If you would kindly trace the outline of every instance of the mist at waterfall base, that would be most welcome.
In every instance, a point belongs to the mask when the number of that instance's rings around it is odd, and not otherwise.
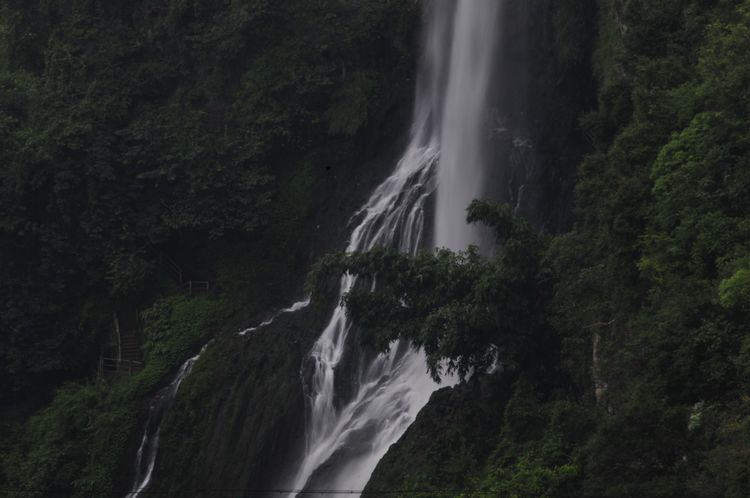
[[[353,218],[354,227],[346,251],[366,251],[377,246],[392,247],[406,253],[413,253],[430,245],[458,250],[483,242],[481,230],[465,222],[466,207],[473,199],[484,195],[485,141],[490,82],[494,71],[501,3],[496,0],[437,0],[424,5],[425,28],[410,142],[391,176],[378,186],[365,205]],[[338,306],[303,364],[301,374],[306,396],[307,408],[305,452],[285,487],[310,490],[359,490],[363,488],[382,456],[401,437],[438,385],[427,374],[423,353],[404,343],[394,343],[387,354],[375,355],[361,352],[356,334],[343,308]],[[345,275],[341,279],[339,292],[342,296],[358,284],[355,276]],[[442,385],[455,384],[456,378],[445,377]]]

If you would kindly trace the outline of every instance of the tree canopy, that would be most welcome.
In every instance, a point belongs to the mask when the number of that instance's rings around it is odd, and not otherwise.
[[[298,180],[308,175],[311,156],[322,162],[335,143],[341,156],[362,154],[363,133],[374,137],[387,113],[410,84],[415,6],[396,2],[283,1],[88,0],[79,2],[37,0],[0,2],[0,280],[0,398],[83,374],[93,363],[91,356],[110,329],[112,310],[131,300],[147,306],[157,286],[159,252],[178,252],[189,263],[193,251],[211,247],[218,253],[232,241],[241,240],[245,252],[253,251],[265,232],[303,217],[314,184]],[[306,190],[293,198],[287,193],[301,188]]]
[[[475,246],[457,253],[444,249],[409,256],[390,249],[378,249],[365,253],[335,254],[323,259],[311,276],[311,288],[321,287],[327,278],[346,272],[361,277],[355,288],[344,297],[347,312],[363,332],[363,343],[380,351],[385,351],[394,340],[403,339],[426,351],[429,369],[433,377],[456,372],[462,379],[475,370],[484,371],[498,361],[507,369],[535,360],[529,353],[543,337],[547,326],[547,310],[552,282],[550,269],[542,259],[545,241],[525,220],[514,215],[509,206],[476,201],[468,208],[468,222],[486,224],[493,229],[498,245],[492,259],[483,258]]]

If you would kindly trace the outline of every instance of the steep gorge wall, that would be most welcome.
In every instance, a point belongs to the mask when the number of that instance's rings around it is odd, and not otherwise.
[[[493,83],[496,99],[488,114],[488,131],[493,134],[495,153],[486,195],[491,199],[508,203],[518,208],[518,212],[544,231],[553,233],[563,231],[571,225],[576,169],[589,145],[577,121],[582,113],[594,107],[596,100],[596,86],[590,64],[596,33],[596,5],[595,1],[506,0],[503,4],[503,24],[500,28],[501,49],[497,55],[500,61]]]
[[[367,488],[411,496],[418,490],[474,490],[494,496],[748,497],[750,404],[748,397],[748,253],[747,220],[748,176],[748,103],[750,3],[695,0],[636,1],[632,0],[601,0],[582,16],[588,37],[596,33],[597,41],[574,45],[593,63],[559,75],[566,84],[542,84],[538,103],[522,92],[529,109],[555,110],[573,103],[579,87],[598,101],[580,119],[590,147],[582,161],[580,152],[566,162],[572,172],[577,165],[574,225],[552,239],[547,256],[554,266],[554,296],[549,318],[560,343],[547,345],[556,359],[544,375],[509,369],[496,375],[496,381],[511,383],[510,391],[497,390],[489,403],[469,384],[436,393],[409,430],[380,463]],[[575,178],[564,174],[540,192],[550,213],[560,206],[556,187]],[[488,428],[461,421],[464,413],[484,410],[488,403],[495,418]],[[565,137],[565,122],[555,123],[558,112],[542,112],[533,117],[562,128],[547,136]],[[554,61],[544,53],[569,53],[558,40],[537,54],[537,61]],[[553,13],[558,6],[576,7],[569,2],[547,2]],[[555,19],[540,25],[558,28],[568,24]],[[570,105],[568,117],[590,108]],[[539,42],[542,28],[528,33]],[[538,24],[545,16],[541,14],[524,28]],[[494,439],[488,454],[485,438]],[[527,2],[527,9],[546,3]]]
[[[274,310],[259,315],[257,303],[248,303],[249,312],[238,310],[184,382],[176,401],[162,422],[160,446],[152,482],[147,490],[171,496],[213,496],[215,490],[231,489],[235,496],[263,496],[257,492],[290,481],[291,477],[281,472],[295,470],[294,455],[300,455],[304,441],[305,403],[300,376],[302,361],[325,323],[333,301],[281,316],[272,323],[242,337],[236,336],[235,330],[260,322]],[[403,148],[408,131],[413,85],[411,75],[406,70],[387,88],[375,88],[375,92],[389,103],[379,114],[371,116],[355,136],[332,135],[326,141],[312,146],[312,154],[290,158],[309,170],[312,181],[306,186],[308,201],[307,214],[300,224],[291,226],[296,232],[258,241],[259,248],[269,253],[286,254],[289,265],[263,269],[264,280],[255,286],[261,290],[266,286],[276,296],[284,294],[290,303],[302,295],[305,276],[312,263],[323,254],[344,249],[348,233],[350,217],[392,168]],[[399,32],[404,38],[389,41],[415,54],[416,31],[406,28]],[[416,26],[418,19],[413,5],[402,5],[400,14]],[[249,270],[239,266],[233,271],[242,272]],[[403,69],[410,61],[398,62]],[[266,304],[268,296],[258,296]],[[271,255],[272,261],[285,260]],[[344,72],[341,77],[353,78]],[[285,226],[288,220],[280,219]]]
[[[219,487],[246,490],[263,490],[284,479],[278,469],[295,467],[287,458],[303,442],[304,403],[299,382],[299,366],[321,324],[302,315],[291,316],[260,331],[238,350],[233,339],[224,339],[186,381],[181,396],[164,423],[164,436],[152,489],[174,495]],[[580,33],[591,33],[593,5],[513,1],[505,3],[506,21],[502,32],[504,53],[498,54],[504,61],[494,79],[501,88],[491,109],[487,111],[488,128],[494,131],[495,162],[511,162],[510,172],[494,175],[488,196],[512,203],[543,230],[557,231],[569,224],[575,168],[584,149],[584,138],[577,126],[578,114],[592,104],[593,84],[588,65],[588,38]],[[404,438],[385,458],[368,489],[378,489],[379,480],[391,486],[398,480],[381,469],[403,469],[399,448],[406,444],[411,449],[402,456],[414,459],[414,434],[422,434],[435,441],[433,432],[422,425],[439,427],[448,422],[440,419],[454,402],[471,406],[470,398],[474,388],[460,387],[455,394],[441,390]],[[321,241],[326,250],[336,249],[334,240],[345,240],[341,223],[330,223],[344,213],[330,213],[331,204],[322,203],[326,215],[318,215],[317,229],[328,235]],[[393,164],[391,152],[385,152],[378,163],[384,172]],[[362,184],[367,185],[379,175],[365,172]],[[484,389],[484,400],[496,399]],[[494,426],[490,415],[482,426]],[[441,474],[436,467],[430,474],[434,479]]]
[[[303,443],[305,405],[299,375],[299,365],[314,339],[311,333],[321,320],[308,310],[280,317],[271,325],[244,337],[225,337],[210,348],[195,370],[185,382],[176,403],[163,421],[160,451],[150,492],[164,493],[168,496],[213,496],[217,489],[236,489],[234,496],[258,496],[251,491],[271,488],[280,469],[288,468],[290,451]]]
[[[228,2],[161,0],[91,2],[14,2],[1,5],[0,54],[0,121],[13,117],[0,133],[1,154],[11,167],[2,170],[1,270],[6,279],[1,324],[0,355],[13,354],[14,361],[0,362],[12,375],[2,375],[0,402],[5,416],[6,387],[49,403],[46,394],[65,380],[74,379],[36,418],[13,414],[0,430],[5,438],[0,458],[0,481],[5,485],[34,487],[39,495],[61,489],[71,497],[100,493],[125,494],[150,399],[208,336],[230,336],[298,298],[311,261],[344,245],[347,220],[391,166],[405,136],[413,87],[413,58],[418,16],[412,2],[266,1]],[[176,327],[143,338],[149,349],[167,353],[170,363],[129,379],[92,381],[98,345],[108,343],[112,307],[124,302],[141,310],[155,308],[164,297],[180,301],[187,322],[198,301],[219,309],[220,323],[200,327],[200,338],[183,351],[164,338],[184,334]],[[281,332],[245,351],[234,337],[217,339],[186,384],[215,376],[231,387],[238,372],[211,349],[267,372],[247,376],[269,385],[298,381],[299,353]],[[257,428],[242,411],[227,411],[226,404],[253,406],[257,385],[238,386],[231,401],[219,389],[204,392],[203,411],[218,422],[188,441],[176,435],[175,456],[166,445],[165,463],[187,454],[204,463],[225,451],[240,465],[253,467],[253,448],[230,451],[237,434],[226,427],[244,423]],[[211,294],[198,300],[187,299],[158,268],[161,251],[211,281]],[[298,402],[297,392],[280,390],[278,413]],[[275,360],[289,359],[289,365],[260,365],[261,344]],[[122,255],[139,270],[128,283],[117,280],[134,268],[116,265]],[[237,485],[251,486],[254,479],[236,470]],[[116,393],[130,385],[144,386],[127,398]],[[157,480],[171,471],[158,456]],[[39,226],[38,233],[62,235],[28,237],[28,225]],[[174,481],[182,480],[182,469],[171,468]],[[146,355],[148,363],[158,364],[158,355]],[[33,380],[44,370],[44,382]]]
[[[292,457],[303,453],[305,422],[305,403],[300,376],[302,361],[325,324],[334,302],[330,300],[299,312],[280,315],[272,324],[251,332],[246,337],[236,336],[236,329],[261,321],[257,313],[234,316],[185,381],[174,405],[164,418],[159,452],[150,490],[172,496],[212,496],[212,490],[231,489],[239,496],[264,496],[256,491],[268,489],[292,478],[280,472],[296,468]],[[342,249],[350,214],[392,165],[401,146],[401,138],[405,133],[405,114],[395,113],[386,139],[377,158],[358,164],[340,162],[324,173],[315,184],[322,189],[315,194],[314,213],[300,234],[294,266],[283,269],[279,277],[289,281],[286,287],[290,301],[299,297],[309,264],[325,253]]]
[[[517,206],[517,211],[546,233],[564,231],[572,225],[573,199],[577,168],[590,145],[578,124],[580,115],[596,105],[596,84],[591,67],[596,31],[596,5],[595,1],[575,2],[511,0],[505,3],[500,69],[493,82],[500,88],[494,107],[488,113],[495,151],[487,196]],[[404,436],[394,445],[380,462],[366,488],[372,494],[403,491],[405,496],[421,491],[427,496],[433,491],[470,489],[472,481],[496,449],[503,426],[506,405],[512,394],[513,375],[495,374],[487,376],[478,376],[453,388],[445,388],[435,393]]]

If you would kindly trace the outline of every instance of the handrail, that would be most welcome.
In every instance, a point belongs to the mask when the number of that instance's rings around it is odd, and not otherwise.
[[[182,268],[174,260],[164,253],[160,253],[159,257],[160,265],[165,269],[171,272],[178,281],[177,287],[180,289],[187,289],[189,295],[192,296],[194,291],[208,291],[210,288],[210,281],[186,280]]]
[[[160,264],[165,267],[172,272],[174,276],[178,279],[180,285],[184,284],[183,283],[183,272],[181,267],[171,258],[163,253],[160,253]]]
[[[189,280],[180,286],[181,289],[187,289],[190,296],[193,296],[193,291],[209,291],[210,287],[210,281],[199,281]]]
[[[122,360],[115,358],[100,357],[99,366],[100,374],[104,374],[105,372],[116,373],[126,373],[130,375],[139,371],[144,367],[144,363],[142,361],[132,360]]]
[[[188,287],[191,283],[193,287],[199,287],[208,288],[210,283],[209,281],[203,281],[191,280],[182,284],[181,288],[183,288]]]
[[[117,364],[132,363],[138,365],[143,365],[144,363],[143,361],[137,360],[118,359],[116,358],[102,357],[102,361],[106,364]]]
[[[118,360],[122,358],[122,344],[121,333],[120,329],[119,320],[116,312],[113,312],[113,321],[117,339],[117,356]]]

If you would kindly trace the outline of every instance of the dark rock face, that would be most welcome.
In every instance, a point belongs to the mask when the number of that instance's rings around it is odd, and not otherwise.
[[[315,311],[306,310],[279,316],[271,325],[250,333],[245,337],[229,336],[218,339],[206,352],[205,356],[185,382],[173,408],[166,416],[161,429],[161,443],[152,485],[148,490],[170,496],[214,496],[215,490],[234,489],[233,496],[258,496],[256,491],[269,488],[283,477],[278,473],[295,465],[286,458],[299,453],[292,450],[303,444],[305,405],[299,376],[301,360],[309,348],[317,329]]]
[[[147,491],[163,496],[215,496],[214,490],[226,490],[232,496],[263,496],[262,490],[287,485],[291,478],[283,473],[296,471],[297,463],[289,459],[303,454],[306,409],[301,375],[305,375],[303,360],[330,317],[338,291],[337,280],[332,286],[330,300],[296,313],[281,315],[270,325],[241,338],[232,333],[217,338],[182,385],[175,403],[165,415],[160,432],[160,445],[152,482]],[[281,269],[267,285],[269,290],[264,300],[285,306],[301,293],[302,283],[311,264],[323,254],[344,249],[350,229],[349,220],[379,182],[390,172],[403,149],[408,132],[412,96],[411,81],[394,83],[394,104],[378,123],[353,141],[341,138],[308,159],[315,170],[310,212],[293,246],[273,249],[290,252],[290,266]],[[233,319],[247,326],[264,320],[254,311],[245,313],[241,309]]]
[[[289,481],[284,471],[294,470],[297,463],[289,460],[304,444],[305,403],[300,376],[304,357],[327,320],[332,304],[280,317],[274,323],[243,338],[230,336],[218,339],[185,382],[172,410],[166,415],[161,431],[161,443],[151,490],[169,496],[212,496],[212,490],[233,490],[233,496],[263,496],[262,491]],[[504,24],[501,42],[503,62],[495,78],[497,96],[487,117],[494,148],[487,197],[510,203],[544,231],[560,231],[569,223],[576,166],[587,147],[576,121],[580,113],[594,105],[588,47],[583,47],[583,56],[565,59],[560,52],[556,27],[561,3],[550,0],[507,0],[504,7]],[[405,435],[379,464],[366,490],[463,488],[466,471],[486,457],[501,421],[507,387],[495,377],[486,377],[436,392]],[[325,252],[342,248],[349,228],[345,222],[373,187],[393,166],[402,146],[394,138],[408,118],[405,108],[393,119],[395,131],[385,133],[391,138],[378,143],[379,158],[356,165],[335,164],[318,181],[320,197],[314,202],[314,217],[304,236],[311,244],[300,260],[307,263]],[[573,2],[574,19],[593,22],[593,1]],[[353,356],[350,364],[341,364],[342,371],[352,371],[357,359]],[[325,478],[325,467],[312,476],[312,481]],[[319,159],[322,166],[336,155]],[[347,375],[340,375],[341,382],[347,383]]]
[[[453,388],[445,388],[435,392],[404,435],[389,451],[376,468],[365,490],[364,496],[375,496],[380,492],[403,491],[406,496],[415,491],[425,492],[424,496],[429,496],[429,492],[466,489],[466,480],[486,458],[494,447],[501,424],[505,401],[509,398],[509,387],[499,375],[482,375],[460,384]]]
[[[595,106],[595,84],[590,66],[595,33],[596,5],[594,1],[526,0],[506,0],[503,7],[503,24],[498,54],[502,61],[493,82],[496,98],[488,117],[488,128],[492,134],[493,164],[488,173],[488,197],[512,205],[543,232],[561,232],[570,226],[577,166],[588,149],[585,137],[578,125],[579,115]],[[508,388],[499,381],[485,377],[436,392],[403,437],[389,451],[378,465],[366,488],[368,492],[401,490],[406,491],[441,491],[466,488],[465,476],[471,474],[492,450],[490,441],[495,441],[501,422],[503,406],[508,397]]]
[[[548,232],[558,232],[567,228],[570,223],[576,168],[589,145],[578,125],[579,115],[595,106],[595,84],[590,67],[590,58],[595,32],[595,2],[587,0],[573,2],[548,0],[505,0],[502,12],[503,19],[497,53],[501,61],[492,83],[495,99],[487,117],[493,149],[486,194],[489,198],[509,203],[535,225]]]

